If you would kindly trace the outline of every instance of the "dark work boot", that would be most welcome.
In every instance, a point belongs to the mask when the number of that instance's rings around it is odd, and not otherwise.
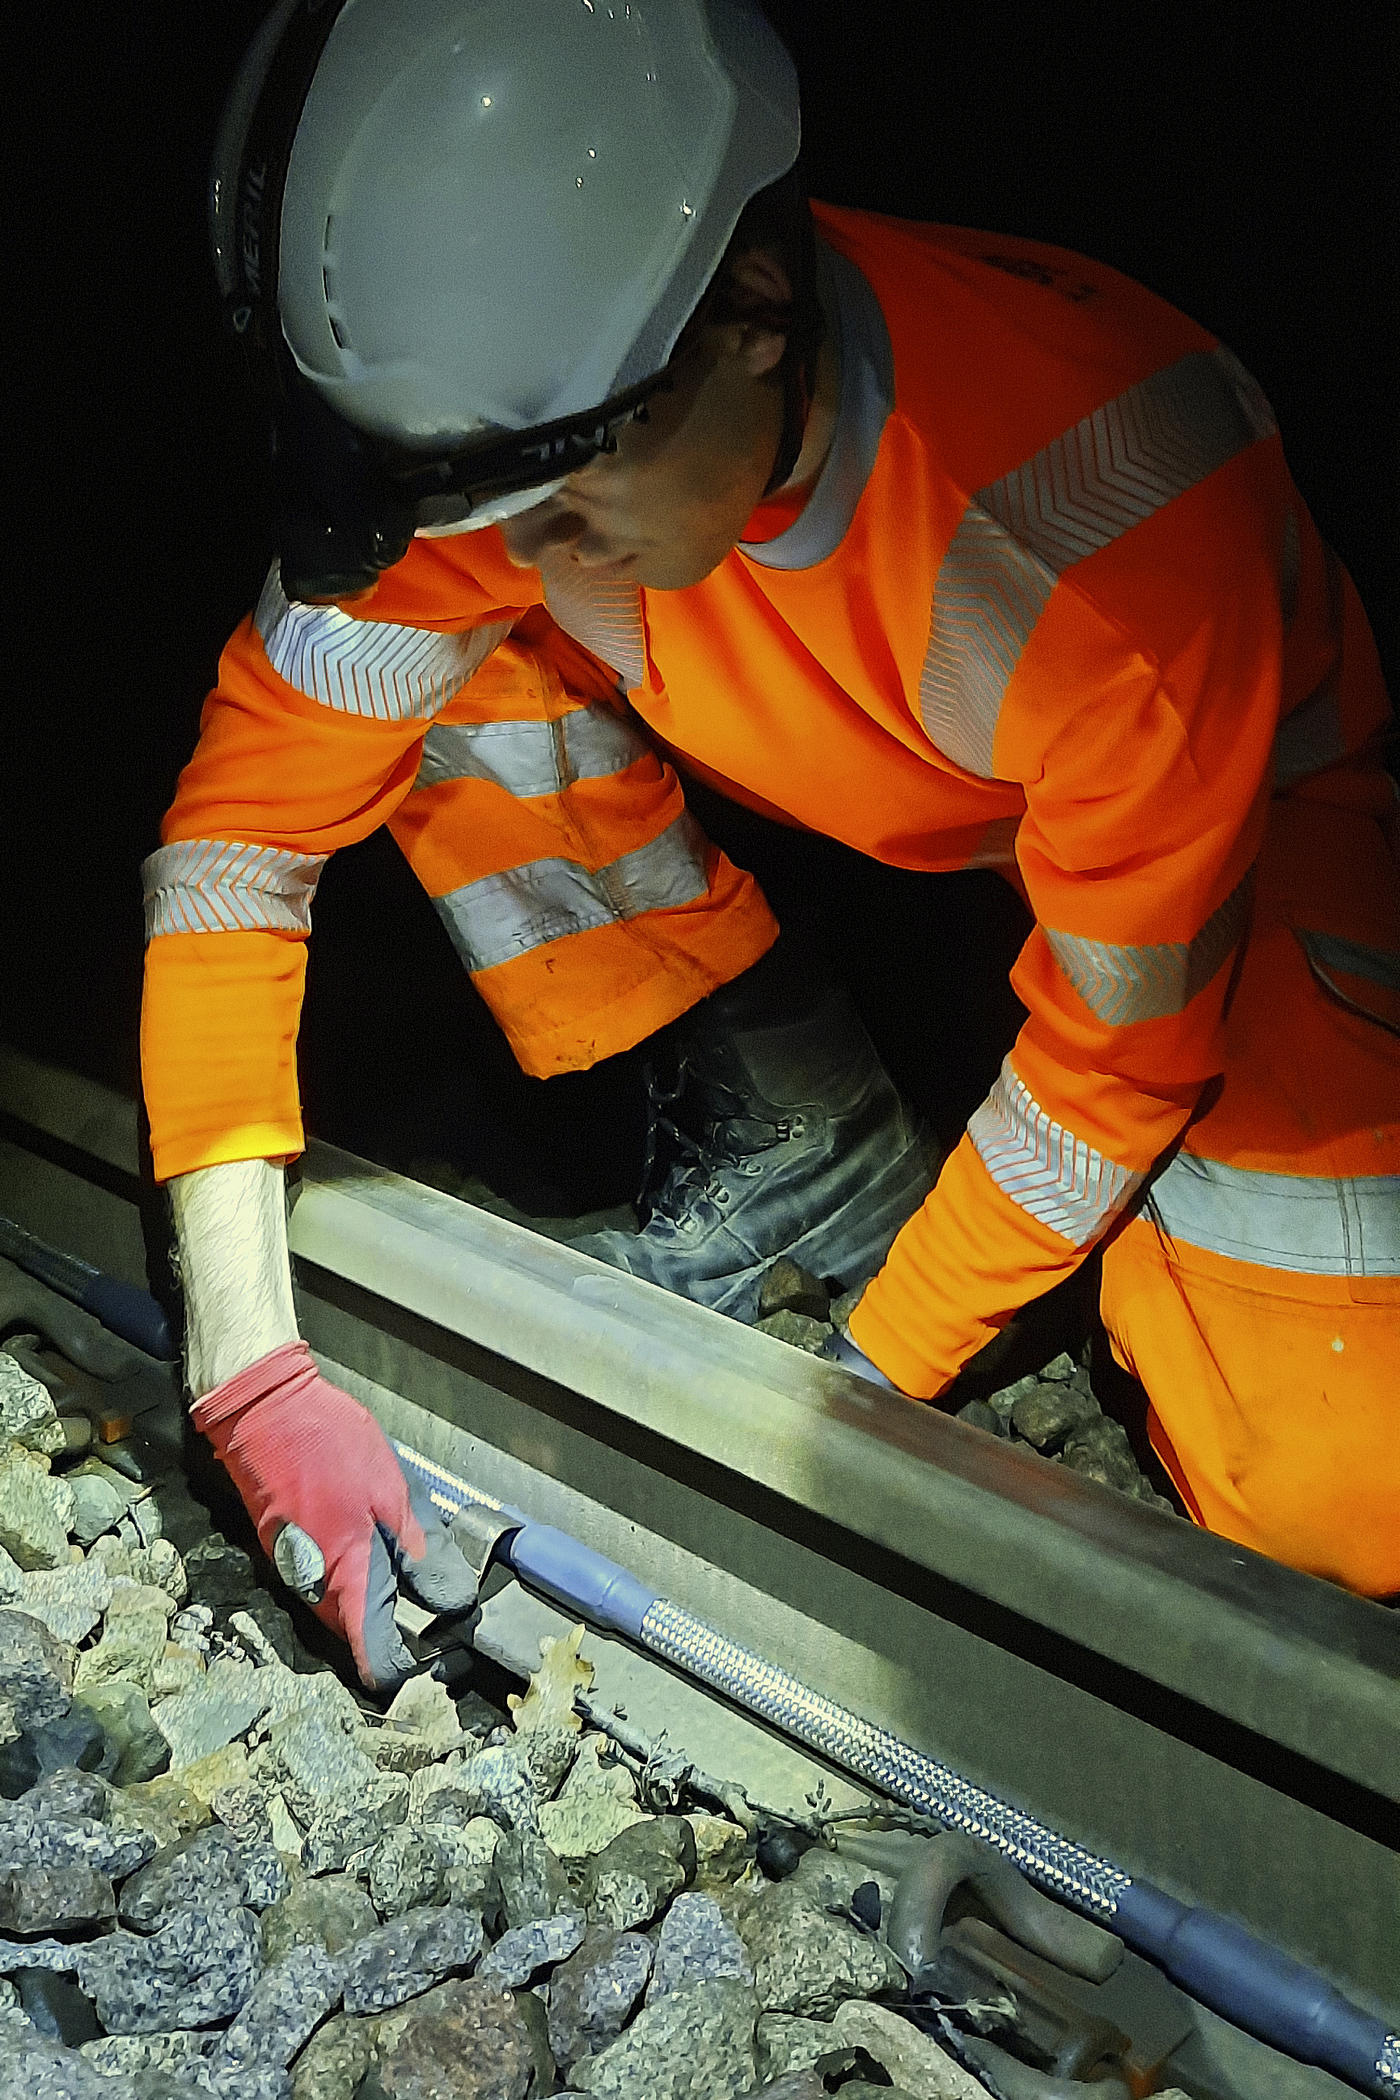
[[[738,1319],[754,1319],[761,1274],[784,1253],[839,1289],[852,1288],[878,1271],[897,1232],[929,1193],[937,1166],[933,1140],[890,1081],[847,993],[828,982],[796,977],[789,961],[766,958],[664,1031],[648,1072],[651,1118],[648,1179],[639,1204],[641,1230],[597,1232],[572,1243],[594,1257]]]

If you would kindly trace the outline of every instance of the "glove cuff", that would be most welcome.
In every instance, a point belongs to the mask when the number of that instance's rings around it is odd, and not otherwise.
[[[215,1432],[233,1423],[252,1406],[274,1392],[289,1393],[320,1375],[306,1341],[299,1340],[281,1345],[219,1385],[197,1401],[191,1410],[191,1419],[195,1427],[217,1444]]]

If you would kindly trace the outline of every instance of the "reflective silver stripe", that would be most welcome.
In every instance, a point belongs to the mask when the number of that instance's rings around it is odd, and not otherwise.
[[[1400,1175],[1332,1179],[1249,1170],[1179,1153],[1153,1184],[1144,1210],[1173,1238],[1224,1256],[1283,1271],[1321,1275],[1379,1276],[1400,1274]]]
[[[993,777],[993,742],[1002,701],[1020,656],[1057,580],[996,521],[974,505],[965,513],[944,556],[936,582],[932,624],[920,682],[920,710],[925,729],[938,749],[966,770],[985,778]]]
[[[706,893],[706,840],[688,811],[653,840],[593,873],[566,858],[542,859],[474,881],[434,901],[468,970],[475,973],[519,956],[546,943],[599,926],[692,902]]]
[[[1190,941],[1123,946],[1044,928],[1045,937],[1063,974],[1097,1018],[1114,1027],[1180,1013],[1211,980],[1237,946],[1247,919],[1252,878],[1248,873]]]
[[[601,704],[572,711],[556,721],[510,720],[476,723],[438,723],[427,732],[415,790],[447,781],[470,778],[491,782],[522,798],[559,792],[577,780],[608,776],[624,770],[651,749],[635,724]]]
[[[1364,979],[1400,993],[1400,953],[1380,950],[1327,933],[1295,927],[1295,933],[1310,961],[1322,971],[1336,971]]]
[[[1345,756],[1345,740],[1333,673],[1279,723],[1274,742],[1275,787],[1286,787],[1333,764]]]
[[[302,934],[310,932],[310,905],[327,855],[301,854],[269,846],[217,840],[182,841],[157,850],[142,864],[147,940],[169,933],[271,929]]]
[[[1296,617],[1301,561],[1300,530],[1296,511],[1290,508],[1285,517],[1280,570],[1280,600],[1284,635],[1289,633]]]
[[[1012,472],[977,493],[954,534],[936,580],[930,634],[920,685],[921,716],[931,739],[949,758],[980,777],[993,777],[993,742],[1001,704],[1014,669],[1059,575],[1150,516],[1277,426],[1263,396],[1231,352],[1221,348],[1191,353],[1105,404]]]
[[[625,691],[641,685],[646,669],[646,649],[639,587],[616,581],[590,580],[589,572],[563,557],[541,565],[547,610],[560,626],[616,672]]]
[[[995,1184],[1013,1201],[1078,1248],[1092,1241],[1139,1187],[1144,1177],[1109,1159],[1048,1115],[1017,1076],[1008,1056],[988,1097],[968,1121],[968,1134]]]
[[[272,564],[253,618],[272,669],[299,692],[341,713],[389,721],[415,720],[435,716],[466,683],[510,630],[510,621],[492,623],[455,635],[407,626],[356,619],[339,607],[290,602],[283,591],[278,563]]]
[[[985,868],[1003,869],[1015,865],[1015,842],[1022,820],[1020,815],[992,819],[986,826],[976,851],[965,865],[970,869]]]

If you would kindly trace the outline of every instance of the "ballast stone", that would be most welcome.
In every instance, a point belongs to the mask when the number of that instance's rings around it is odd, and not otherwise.
[[[374,2022],[342,2013],[333,2017],[313,2035],[295,2063],[292,2080],[292,2100],[354,2100],[371,2065]]]
[[[580,2059],[606,2047],[620,2033],[644,1992],[651,1973],[654,1951],[651,1941],[642,1934],[591,1927],[575,1953],[556,1971],[546,1995],[550,2049],[559,2065],[566,2069]]]
[[[282,1961],[264,1971],[207,2060],[216,2091],[220,2074],[266,2065],[286,2069],[322,2019],[340,2002],[344,1959],[330,1956],[322,1948],[306,1945],[292,1949]]]
[[[525,2100],[532,2083],[534,2060],[528,2028],[508,1992],[478,1979],[455,1979],[430,1990],[401,2012],[381,2020],[376,2034],[374,2067],[367,2082],[366,2100],[459,2100]]]
[[[377,1929],[380,1921],[370,1898],[354,1878],[339,1873],[296,1881],[276,1903],[263,1913],[261,1929],[264,1960],[270,1965],[279,1962],[298,1946],[314,1946],[334,1956]]]
[[[7,1440],[39,1454],[52,1457],[66,1450],[66,1438],[49,1390],[8,1352],[0,1351],[0,1446]]]
[[[515,1990],[524,1988],[542,1968],[555,1966],[575,1952],[586,1934],[587,1918],[580,1910],[559,1910],[555,1915],[507,1930],[481,1960],[476,1973],[479,1980],[503,1989]]]
[[[753,1967],[745,1946],[713,1895],[690,1892],[677,1895],[667,1910],[657,1935],[654,1968],[646,1999],[648,2006],[671,1992],[698,1982],[730,1980],[753,1985]]]
[[[480,1952],[484,1937],[481,1921],[474,1913],[454,1905],[413,1910],[359,1939],[345,1960],[344,1999],[348,2012],[363,2013],[387,2010],[424,1991],[454,1969],[469,1968]]]
[[[735,2100],[751,2092],[757,2077],[754,2042],[757,2005],[752,1988],[734,1980],[702,1982],[671,1993],[641,2011],[626,2032],[601,2053],[573,2065],[571,2085],[602,2100],[633,2100],[634,2095],[647,2094],[649,2100]]]
[[[884,1989],[901,1989],[906,1979],[888,1948],[843,1920],[815,1907],[801,1889],[779,1882],[735,1906],[734,1923],[753,1963],[760,2008],[828,2019],[844,1999],[870,1997]]]
[[[75,1512],[73,1493],[64,1481],[52,1475],[47,1457],[10,1443],[0,1456],[0,1544],[22,1571],[56,1568],[69,1564],[69,1534]]]
[[[208,1914],[189,1909],[173,1912],[151,1937],[120,1930],[75,1951],[79,1983],[95,2002],[100,2020],[109,2033],[144,2033],[179,2027],[199,2027],[235,2014],[247,1998],[262,1967],[257,1920],[249,1910],[238,1906]]]

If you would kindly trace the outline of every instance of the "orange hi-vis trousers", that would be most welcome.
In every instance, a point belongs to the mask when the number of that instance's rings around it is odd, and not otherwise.
[[[1226,1019],[1227,1063],[1214,1103],[1189,1129],[1179,1154],[1155,1180],[1142,1211],[1109,1239],[1103,1254],[1101,1313],[1118,1359],[1148,1390],[1152,1441],[1193,1513],[1207,1528],[1287,1563],[1377,1597],[1400,1595],[1400,872],[1386,833],[1394,790],[1383,774],[1341,768],[1296,797],[1276,800],[1257,874],[1252,928]]]

